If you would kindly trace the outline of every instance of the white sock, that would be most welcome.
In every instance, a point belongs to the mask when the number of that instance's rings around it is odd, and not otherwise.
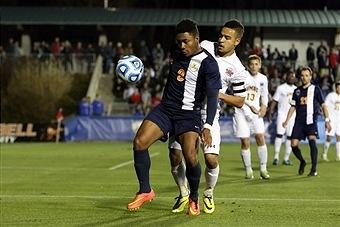
[[[186,177],[186,169],[185,162],[182,160],[179,165],[171,168],[171,171],[174,179],[179,189],[182,196],[188,196],[189,194],[188,185]]]
[[[286,138],[285,147],[285,153],[284,160],[287,161],[288,161],[292,150],[291,147],[291,140],[287,139]]]
[[[336,142],[336,156],[339,161],[340,159],[340,142]]]
[[[274,148],[275,153],[274,154],[274,159],[278,159],[279,161],[279,155],[282,142],[282,138],[280,138],[276,137],[275,139]]]
[[[330,145],[330,142],[326,140],[324,144],[324,148],[323,153],[324,154],[327,156]]]
[[[204,195],[212,197],[213,196],[213,192],[214,188],[216,185],[218,179],[219,171],[219,165],[217,165],[217,167],[213,169],[210,169],[206,167],[205,170],[206,188]]]
[[[243,150],[242,148],[241,153],[241,155],[244,166],[247,172],[250,171],[252,171],[251,162],[251,153],[249,147],[247,150]]]
[[[257,149],[258,156],[260,163],[260,170],[263,171],[267,170],[267,155],[268,157],[267,150],[267,146],[265,145],[261,146],[258,146]]]

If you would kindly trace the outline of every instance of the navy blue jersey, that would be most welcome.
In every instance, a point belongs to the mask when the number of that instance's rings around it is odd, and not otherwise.
[[[181,54],[175,53],[173,61],[170,65],[170,71],[164,91],[161,103],[166,107],[175,110],[191,110],[198,111],[202,109],[203,102],[209,89],[217,90],[221,88],[221,82],[219,70],[216,60],[204,49],[195,55],[188,57],[186,57]]]
[[[307,125],[317,121],[318,111],[320,107],[324,102],[324,98],[322,94],[321,89],[317,86],[311,84],[309,87],[305,88],[301,86],[295,89],[293,95],[291,103],[292,106],[295,106],[296,110],[296,115],[295,122],[299,122],[307,124]]]

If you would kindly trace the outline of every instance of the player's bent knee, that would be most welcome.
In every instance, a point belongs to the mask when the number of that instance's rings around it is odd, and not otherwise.
[[[133,142],[134,151],[135,150],[144,150],[148,148],[147,144],[145,139],[141,138],[140,136],[136,136]]]

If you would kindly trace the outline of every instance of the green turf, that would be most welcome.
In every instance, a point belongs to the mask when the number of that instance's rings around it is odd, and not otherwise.
[[[178,193],[171,176],[166,145],[161,143],[154,144],[149,152],[152,156],[151,181],[158,197],[153,202],[145,205],[136,212],[127,212],[126,205],[137,190],[137,182],[133,166],[130,162],[119,169],[119,165],[132,160],[131,143],[101,143],[87,143],[47,144],[43,143],[31,144],[22,143],[1,145],[1,191],[0,195],[1,209],[0,226],[182,226],[186,225],[199,226],[338,226],[340,222],[340,163],[333,161],[327,163],[320,161],[318,168],[319,177],[297,176],[298,161],[293,157],[294,166],[271,166],[273,147],[269,145],[269,171],[272,179],[268,181],[259,179],[257,156],[253,148],[253,164],[255,172],[255,180],[245,180],[239,152],[239,144],[222,144],[220,164],[220,177],[215,192],[216,211],[211,215],[202,213],[199,217],[189,217],[183,213],[179,214],[171,214],[171,208]],[[308,147],[303,144],[302,148],[305,157],[309,163]],[[329,158],[334,160],[335,149],[333,145],[329,152]],[[204,188],[204,177],[201,177],[200,193]],[[310,165],[306,166],[307,175]]]

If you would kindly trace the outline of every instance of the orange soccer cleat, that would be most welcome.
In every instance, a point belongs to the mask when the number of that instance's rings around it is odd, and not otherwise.
[[[187,215],[196,216],[200,214],[200,210],[198,200],[199,199],[195,200],[191,199],[193,198],[189,198],[189,206],[187,211]]]
[[[149,202],[153,200],[155,196],[155,192],[151,189],[152,190],[148,193],[144,193],[136,194],[135,198],[130,202],[128,203],[127,208],[129,211],[133,211],[139,209],[144,203]]]

